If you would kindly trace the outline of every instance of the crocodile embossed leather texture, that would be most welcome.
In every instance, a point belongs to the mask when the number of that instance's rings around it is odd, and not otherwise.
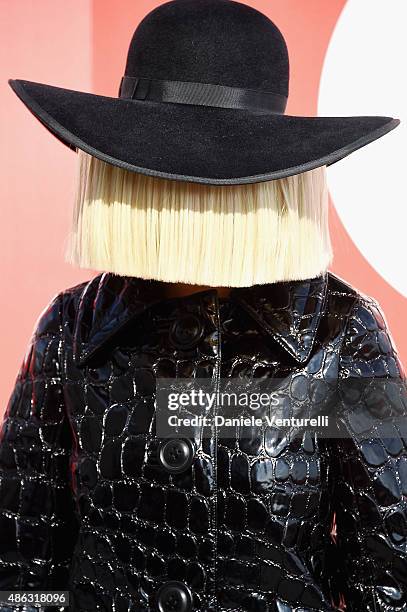
[[[70,590],[70,610],[75,612],[198,611],[296,612],[345,610],[364,612],[407,610],[407,441],[387,407],[407,408],[406,378],[378,304],[330,272],[312,279],[233,289],[229,297],[220,299],[215,288],[176,298],[160,298],[160,283],[106,273],[59,293],[39,316],[5,413],[0,440],[0,590]],[[214,427],[212,436],[163,443],[155,434],[156,382],[161,378],[205,378],[215,387],[220,378],[286,379],[290,395],[312,405],[321,391],[331,398],[338,424],[347,435],[327,438],[308,431],[288,441],[270,426],[238,428],[226,438]],[[396,386],[384,387],[382,394],[370,393],[370,402],[360,394],[375,381],[394,381]],[[2,605],[3,612],[19,608]]]

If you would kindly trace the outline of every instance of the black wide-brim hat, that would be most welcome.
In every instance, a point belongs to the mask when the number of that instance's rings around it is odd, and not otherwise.
[[[243,184],[276,179],[332,164],[390,131],[399,124],[399,119],[383,116],[312,117],[285,115],[289,82],[289,62],[286,44],[280,31],[264,14],[244,4],[230,0],[172,0],[151,11],[141,22],[135,31],[130,44],[124,76],[121,80],[118,97],[102,96],[20,79],[8,80],[12,89],[41,123],[65,144],[76,150],[80,149],[111,164],[150,176],[209,184]]]

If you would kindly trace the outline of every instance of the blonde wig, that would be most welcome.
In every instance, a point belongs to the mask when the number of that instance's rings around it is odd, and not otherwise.
[[[314,277],[325,271],[333,258],[328,226],[328,198],[325,167],[274,181],[235,185],[209,185],[152,177],[116,167],[79,150],[78,181],[72,228],[66,252],[66,260],[80,267],[155,280],[213,286],[237,287]]]

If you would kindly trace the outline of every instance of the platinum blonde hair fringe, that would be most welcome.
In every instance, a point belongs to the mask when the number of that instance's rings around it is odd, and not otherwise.
[[[328,194],[325,167],[273,181],[236,185],[209,185],[151,177],[114,166],[79,150],[77,184],[72,226],[65,255],[66,261],[79,267],[148,279],[201,285],[234,287],[311,278],[323,273],[333,260],[328,223]]]

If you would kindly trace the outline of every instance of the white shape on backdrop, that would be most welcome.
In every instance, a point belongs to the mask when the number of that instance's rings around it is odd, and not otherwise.
[[[337,23],[327,51],[320,82],[318,114],[322,116],[369,115],[380,115],[401,118],[401,124],[393,131],[328,168],[329,187],[337,211],[347,231],[359,250],[380,275],[403,295],[407,296],[406,246],[407,242],[407,173],[406,160],[407,138],[407,83],[406,74],[407,40],[406,32],[407,14],[407,0],[348,0]]]

